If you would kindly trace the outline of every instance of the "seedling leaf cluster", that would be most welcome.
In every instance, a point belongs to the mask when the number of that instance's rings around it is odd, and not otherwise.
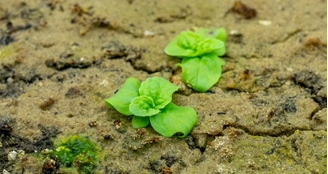
[[[204,92],[211,88],[219,79],[222,73],[222,67],[225,63],[223,59],[217,56],[223,56],[226,51],[225,49],[226,33],[224,28],[220,28],[215,30],[207,29],[200,29],[196,32],[188,31],[183,31],[174,39],[167,45],[165,49],[165,53],[171,56],[182,58],[182,62],[176,65],[182,68],[182,80],[192,88],[197,91]]]
[[[160,77],[152,77],[141,83],[135,78],[128,78],[118,92],[113,96],[105,100],[105,104],[109,107],[115,109],[119,112],[125,115],[133,115],[132,120],[132,124],[133,128],[137,128],[146,127],[150,122],[154,130],[166,137],[170,137],[176,134],[181,138],[185,137],[190,131],[197,121],[197,115],[193,108],[177,106],[171,102],[173,93],[179,88],[168,81]]]

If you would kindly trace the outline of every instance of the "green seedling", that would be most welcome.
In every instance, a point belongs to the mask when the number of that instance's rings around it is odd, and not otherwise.
[[[165,49],[165,53],[171,56],[182,58],[182,62],[176,65],[182,68],[182,80],[192,88],[197,91],[204,92],[210,88],[218,81],[221,76],[222,71],[222,67],[225,63],[223,59],[219,57],[225,54],[226,33],[224,28],[220,28],[215,30],[209,29],[199,29],[196,33],[189,31],[184,31],[179,34],[176,38],[169,43]]]
[[[223,55],[225,48],[224,42],[220,40],[213,38],[209,37],[205,37],[206,35],[207,34],[202,34],[201,36],[196,33],[189,31],[182,31],[178,36],[169,43],[165,49],[165,53],[172,56],[184,58],[185,57],[196,57],[205,54],[215,52],[219,55]]]
[[[61,143],[57,145],[55,150],[51,152],[51,155],[56,156],[58,160],[62,167],[69,168],[74,166],[80,174],[91,174],[95,168],[97,163],[97,157],[96,153],[97,151],[94,143],[93,143],[89,140],[88,139],[77,136],[73,136],[67,139],[66,139]]]
[[[212,29],[208,29],[200,28],[202,29],[198,29],[196,33],[202,38],[204,39],[209,38],[217,39],[225,43],[226,41],[226,32],[224,28]]]
[[[185,137],[191,130],[197,121],[197,114],[192,108],[186,107],[181,107],[177,106],[171,102],[173,93],[178,90],[179,87],[175,86],[165,79],[158,77],[148,78],[148,79],[140,84],[138,80],[134,78],[128,78],[119,91],[113,96],[105,100],[105,104],[109,107],[116,110],[122,114],[127,115],[133,115],[132,120],[132,127],[137,128],[146,127],[150,123],[157,132],[166,137],[170,137],[177,133],[180,138]]]
[[[222,71],[222,67],[225,63],[223,59],[219,58],[215,55],[215,54],[211,53],[210,54],[202,55],[201,57],[185,58],[183,59],[181,63],[180,63],[175,66],[180,66],[182,69],[182,78],[185,83],[192,87],[195,91],[205,92],[210,88],[218,81],[221,76]]]

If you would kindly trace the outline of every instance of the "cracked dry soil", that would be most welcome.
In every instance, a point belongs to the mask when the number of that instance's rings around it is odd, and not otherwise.
[[[11,173],[42,173],[44,160],[36,154],[45,149],[50,149],[65,136],[76,135],[86,136],[99,146],[100,160],[94,173],[122,174],[133,173],[200,173],[326,173],[327,148],[327,2],[323,0],[274,0],[270,1],[248,0],[242,2],[257,10],[257,16],[251,19],[246,19],[235,13],[224,14],[233,6],[233,1],[210,1],[120,0],[103,1],[71,0],[34,0],[30,1],[12,0],[0,0],[0,138],[1,142],[0,155],[0,171],[5,169]],[[113,95],[121,86],[127,77],[135,77],[141,81],[154,76],[162,77],[181,86],[181,90],[173,96],[173,102],[181,106],[193,107],[198,115],[198,123],[185,139],[162,137],[149,126],[141,129],[133,129],[130,123],[132,119],[104,106],[103,100]],[[164,55],[163,49],[180,31],[192,29],[196,27],[212,28],[223,27],[227,30],[227,54],[223,57],[226,62],[221,79],[206,94],[193,91],[181,82],[181,71],[173,68],[181,60]],[[8,161],[7,155],[9,151],[22,149],[27,153],[14,161]],[[265,26],[258,22],[262,20],[272,21],[271,25]],[[145,31],[154,32],[153,36],[144,36]],[[65,172],[58,168],[51,173]],[[233,30],[239,34],[228,35]]]

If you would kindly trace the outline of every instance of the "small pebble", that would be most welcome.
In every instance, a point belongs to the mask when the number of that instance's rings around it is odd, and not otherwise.
[[[273,23],[271,21],[263,20],[259,20],[258,23],[264,26],[269,26]]]
[[[11,174],[6,170],[4,168],[3,173],[4,174]]]
[[[93,127],[97,126],[97,122],[95,121],[91,121],[88,125],[91,127]]]
[[[109,82],[107,80],[103,80],[100,84],[100,85],[105,86],[107,86]]]
[[[44,148],[43,153],[49,154],[48,153],[52,152],[52,150],[46,149],[45,150]]]
[[[144,32],[144,36],[147,37],[153,37],[154,35],[154,33],[150,31],[147,30]]]
[[[106,140],[110,139],[110,135],[105,135],[104,138]]]
[[[23,150],[18,150],[17,153],[18,153],[18,157],[21,157],[25,155],[25,151]]]
[[[13,82],[13,78],[10,77],[7,79],[7,83],[10,84]]]
[[[11,161],[15,161],[17,156],[17,152],[16,151],[12,151],[8,153],[8,160]]]
[[[240,33],[236,30],[231,30],[230,33],[230,35],[234,36],[235,35],[239,35]]]

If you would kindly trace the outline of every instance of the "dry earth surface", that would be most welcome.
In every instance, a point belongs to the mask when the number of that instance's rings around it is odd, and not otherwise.
[[[42,173],[46,157],[37,154],[46,149],[50,149],[64,137],[75,135],[87,137],[98,146],[99,160],[95,173],[121,174],[150,173],[200,173],[326,173],[327,153],[327,0],[246,0],[242,2],[257,11],[257,16],[248,20],[233,12],[224,15],[233,5],[235,1],[169,0],[92,0],[0,0],[0,146],[0,170],[12,173]],[[131,125],[131,118],[123,115],[105,106],[104,99],[111,97],[122,85],[127,77],[135,77],[141,81],[154,76],[163,77],[180,86],[180,90],[173,95],[173,102],[180,106],[188,106],[194,108],[198,115],[198,123],[184,140],[176,137],[166,138],[155,132],[151,126],[134,130]],[[223,58],[226,62],[221,79],[207,93],[197,93],[181,82],[181,72],[174,67],[181,59],[170,57],[163,52],[166,45],[182,31],[194,29],[198,27],[211,28],[225,27],[228,35],[226,44],[227,52]],[[26,154],[10,161],[7,154],[13,150],[24,150]],[[47,173],[77,173],[74,169],[67,171],[63,167]],[[113,123],[120,119],[119,127]]]

